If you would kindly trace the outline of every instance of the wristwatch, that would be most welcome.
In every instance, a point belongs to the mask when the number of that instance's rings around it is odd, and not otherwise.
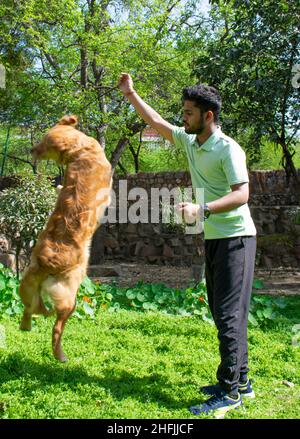
[[[208,219],[211,213],[210,209],[209,208],[206,203],[205,203],[203,207],[203,211],[204,221]]]

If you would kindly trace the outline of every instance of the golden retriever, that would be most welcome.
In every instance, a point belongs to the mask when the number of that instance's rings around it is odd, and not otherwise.
[[[56,313],[56,320],[53,328],[52,341],[52,347],[55,358],[62,362],[67,360],[61,346],[61,338],[66,321],[74,311],[76,303],[76,294],[81,282],[85,276],[89,257],[89,248],[92,236],[110,201],[110,193],[112,181],[112,174],[111,167],[100,144],[94,139],[75,129],[77,122],[76,116],[64,116],[56,125],[49,130],[40,143],[35,146],[32,151],[34,158],[43,160],[52,159],[61,164],[66,165],[66,172],[63,185],[61,189],[54,209],[32,252],[29,266],[25,271],[20,284],[20,295],[25,308],[20,326],[21,330],[30,330],[32,314],[42,314],[46,316],[51,314],[44,305],[43,299],[44,295],[50,298]]]

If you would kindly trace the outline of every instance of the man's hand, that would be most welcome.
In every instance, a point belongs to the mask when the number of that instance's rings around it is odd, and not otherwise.
[[[121,92],[126,96],[134,92],[133,83],[131,76],[127,73],[121,73],[118,84],[118,86]]]
[[[120,90],[128,99],[131,104],[146,123],[152,127],[162,136],[168,140],[172,143],[173,141],[173,137],[172,133],[174,126],[165,120],[151,107],[139,96],[134,89],[132,80],[131,76],[127,73],[121,73],[119,79],[118,86]]]
[[[200,219],[200,215],[201,207],[200,205],[188,202],[183,202],[176,205],[175,208],[178,212],[183,212],[184,219],[187,224],[191,224],[195,223],[195,221]]]

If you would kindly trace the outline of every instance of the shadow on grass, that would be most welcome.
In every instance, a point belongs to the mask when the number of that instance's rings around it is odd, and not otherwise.
[[[53,385],[63,385],[62,391],[69,390],[77,393],[78,392],[89,391],[85,389],[78,390],[78,384],[95,386],[95,395],[98,388],[103,394],[103,390],[117,400],[121,400],[131,397],[142,403],[153,402],[166,409],[180,409],[188,407],[192,401],[183,401],[182,396],[185,386],[192,384],[185,381],[180,389],[172,384],[168,383],[166,376],[162,373],[154,373],[145,377],[138,377],[133,373],[125,371],[119,372],[114,375],[113,369],[105,369],[100,372],[101,376],[98,376],[87,373],[83,367],[58,364],[41,364],[16,353],[4,357],[0,364],[0,388],[4,383],[11,382],[12,387],[16,386],[15,381],[21,380],[21,386],[17,386],[19,392],[23,392],[25,399],[33,391],[38,388],[47,391],[49,386],[49,392],[53,391]],[[24,378],[27,380],[24,385]]]

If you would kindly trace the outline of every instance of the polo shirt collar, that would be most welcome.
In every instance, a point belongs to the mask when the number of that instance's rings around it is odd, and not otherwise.
[[[194,146],[199,149],[203,150],[210,151],[214,145],[220,137],[222,133],[221,129],[219,126],[216,131],[213,133],[211,135],[202,145],[199,144],[196,136],[193,145]]]

